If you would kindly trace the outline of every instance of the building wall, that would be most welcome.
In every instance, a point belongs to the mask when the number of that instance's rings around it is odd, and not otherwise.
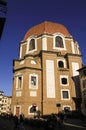
[[[71,111],[76,109],[75,104],[73,97],[79,96],[80,95],[76,94],[77,87],[77,79],[75,83],[75,80],[73,80],[77,78],[74,78],[80,74],[76,70],[82,67],[82,60],[80,52],[78,47],[78,43],[74,41],[72,37],[67,37],[60,33],[50,34],[46,33],[48,34],[42,34],[38,36],[32,36],[28,37],[27,41],[21,42],[20,47],[20,55],[18,60],[14,60],[13,68],[14,70],[14,79],[13,83],[12,100],[12,113],[19,115],[22,111],[26,117],[31,116],[35,115],[34,114],[33,112],[30,112],[31,108],[35,103],[36,107],[36,110],[40,110],[42,114],[45,114],[58,113],[59,109],[56,106],[57,102],[61,104],[60,111],[62,111],[65,107],[69,107]],[[56,48],[55,45],[55,38],[56,36],[60,36],[63,40],[63,46],[65,47],[60,47]],[[35,43],[35,48],[30,51],[28,51],[31,39],[34,39]],[[64,65],[64,67],[59,67],[58,63],[59,64],[63,64],[58,61],[62,61]],[[64,96],[68,96],[67,98],[63,98],[63,94],[64,92]],[[19,85],[21,86],[19,89]],[[36,79],[36,84],[35,82]],[[64,82],[63,84],[61,83]]]

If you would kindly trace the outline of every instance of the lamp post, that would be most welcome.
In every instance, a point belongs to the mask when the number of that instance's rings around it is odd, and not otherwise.
[[[58,108],[58,112],[59,114],[59,110],[61,106],[61,103],[59,101],[56,105],[56,107]]]

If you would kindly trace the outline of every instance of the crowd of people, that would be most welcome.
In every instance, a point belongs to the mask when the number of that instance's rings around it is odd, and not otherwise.
[[[44,128],[44,130],[55,130],[57,127],[61,129],[59,130],[63,129],[64,125],[63,120],[64,122],[64,115],[60,112],[57,114],[53,114],[49,115],[46,119],[46,120],[47,121],[43,120],[43,126],[40,126]],[[3,115],[4,118],[6,119],[6,118],[12,121],[14,125],[14,130],[24,130],[25,128],[25,124],[26,118],[25,118],[23,113],[22,112],[19,116],[10,114],[11,115]],[[33,120],[32,127],[33,127],[35,119],[34,117]],[[28,120],[28,124],[28,125],[32,123],[29,122],[30,121],[32,120]],[[42,117],[38,118],[40,124],[41,118]]]
[[[13,118],[14,124],[14,129],[24,129],[24,114],[20,114],[20,116],[16,116],[16,114]]]
[[[62,128],[63,130],[64,125],[63,120],[64,122],[64,115],[63,114],[59,112],[56,116],[56,114],[51,114],[47,120],[45,127],[45,130],[54,130],[58,128],[61,130]]]
[[[45,121],[43,128],[44,126],[44,130],[54,130],[58,128],[60,129],[60,130],[64,128],[64,115],[60,112],[57,114],[52,114],[47,118],[46,123]],[[15,129],[19,128],[22,129],[23,128],[24,130],[24,115],[22,114],[21,113],[19,117],[18,117],[15,115],[14,117]],[[40,119],[40,118],[39,117],[39,119]]]

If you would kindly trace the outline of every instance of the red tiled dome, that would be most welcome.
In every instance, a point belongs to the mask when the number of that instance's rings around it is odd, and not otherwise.
[[[24,37],[24,40],[27,40],[28,37],[32,35],[38,36],[39,35],[43,34],[45,32],[50,34],[57,33],[57,32],[61,33],[66,36],[70,36],[70,34],[64,25],[57,23],[45,21],[46,22],[44,22],[32,27],[32,28],[28,30]]]

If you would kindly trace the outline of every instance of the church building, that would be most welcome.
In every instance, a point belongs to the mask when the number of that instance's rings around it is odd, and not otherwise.
[[[74,100],[80,96],[80,92],[79,87],[80,89],[79,80],[79,74],[78,70],[82,67],[82,58],[79,47],[78,43],[77,43],[64,25],[58,23],[47,21],[45,21],[41,23],[30,28],[26,33],[23,39],[20,43],[19,48],[19,58],[14,60],[13,61],[13,80],[12,99],[12,103],[11,110],[13,114],[18,116],[22,113],[26,116],[24,117],[29,117],[34,115],[34,111],[40,111],[42,115],[44,115],[54,113],[58,113],[58,111],[63,111],[61,110],[67,109],[72,111],[78,109]]]

